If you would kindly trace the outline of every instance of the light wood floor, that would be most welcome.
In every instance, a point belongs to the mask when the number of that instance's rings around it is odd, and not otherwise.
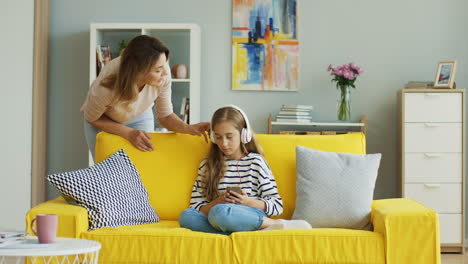
[[[442,254],[441,260],[441,264],[462,264],[466,263],[468,264],[468,253],[465,249],[465,254]]]

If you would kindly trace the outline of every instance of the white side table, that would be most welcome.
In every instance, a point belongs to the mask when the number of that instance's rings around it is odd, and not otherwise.
[[[20,243],[4,247],[0,247],[0,264],[15,263],[24,263],[24,260],[27,259],[34,263],[41,260],[41,263],[87,263],[89,264],[98,263],[98,254],[101,247],[100,243],[95,241],[82,239],[68,238],[57,238],[55,242],[51,244],[39,244],[37,241],[37,237],[28,237],[26,240]]]

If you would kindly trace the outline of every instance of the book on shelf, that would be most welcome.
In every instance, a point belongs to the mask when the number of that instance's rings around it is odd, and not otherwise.
[[[296,112],[305,112],[307,113],[313,111],[309,109],[293,108],[283,108],[283,107],[279,110],[281,111]]]
[[[188,98],[184,97],[183,99],[182,97],[182,102],[181,106],[180,111],[181,120],[188,124],[190,119],[189,120],[190,114],[190,98]]]
[[[187,102],[187,98],[185,97],[183,97],[181,103],[180,112],[180,116],[183,116],[185,111],[185,106]]]
[[[311,116],[311,112],[299,111],[281,111],[277,114],[280,115],[284,115],[301,116]]]
[[[312,120],[312,117],[311,116],[307,116],[293,115],[276,115],[276,118],[285,119],[307,119]]]
[[[410,81],[405,84],[405,88],[410,89],[419,88],[423,89],[428,88],[433,88],[434,86],[434,82],[432,81]]]
[[[276,118],[276,122],[280,122],[295,123],[310,123],[311,121],[311,119],[292,118]]]
[[[301,110],[299,109],[306,110],[313,110],[313,106],[312,105],[308,105],[292,104],[283,104],[282,108],[285,109],[290,109]]]

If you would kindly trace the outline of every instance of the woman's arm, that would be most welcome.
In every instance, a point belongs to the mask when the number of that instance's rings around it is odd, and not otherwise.
[[[183,133],[187,133],[188,131],[188,127],[189,125],[182,121],[175,113],[172,113],[168,115],[168,116],[160,118],[158,116],[158,120],[160,124],[169,130],[176,132]]]
[[[189,125],[182,121],[176,114],[172,113],[167,116],[162,118],[158,118],[159,123],[163,126],[169,130],[176,132],[183,133],[200,136],[202,135],[205,137],[205,141],[207,141],[207,136],[205,132],[207,132],[208,131],[210,126],[209,122],[203,122],[195,124]]]
[[[151,143],[149,134],[141,130],[136,130],[114,121],[105,115],[103,115],[95,121],[89,123],[96,128],[104,131],[110,133],[118,135],[126,139],[132,143],[135,147],[142,151],[151,151],[154,149],[152,143]]]

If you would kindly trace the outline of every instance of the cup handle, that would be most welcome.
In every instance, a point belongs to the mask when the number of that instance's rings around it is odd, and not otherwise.
[[[33,233],[33,234],[37,236],[37,235],[36,231],[34,227],[34,223],[35,223],[37,218],[34,218],[32,222],[31,221],[31,226],[30,226]]]

